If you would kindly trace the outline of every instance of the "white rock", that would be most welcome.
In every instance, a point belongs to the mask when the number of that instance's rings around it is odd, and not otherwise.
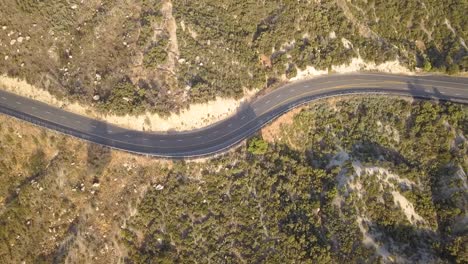
[[[155,189],[159,191],[159,190],[163,190],[164,188],[164,186],[163,186],[159,184],[155,186]]]
[[[74,4],[72,6],[71,4],[71,9],[76,10],[78,7],[78,5]]]
[[[2,30],[6,30],[7,28],[7,26],[2,26]]]
[[[24,39],[23,37],[18,37],[17,40],[18,43],[22,43]]]
[[[353,44],[351,43],[352,42],[344,38],[341,39],[343,45],[346,49],[350,49],[353,48]]]
[[[98,95],[94,95],[93,98],[94,101],[98,101],[100,98],[100,96]]]
[[[7,60],[9,59],[9,56],[5,56],[4,59]]]
[[[14,39],[10,41],[10,45],[14,45],[16,42],[16,40]]]

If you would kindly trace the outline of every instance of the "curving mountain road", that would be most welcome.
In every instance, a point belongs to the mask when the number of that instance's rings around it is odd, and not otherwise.
[[[171,133],[155,133],[135,131],[115,126],[102,121],[92,119],[65,111],[37,101],[0,91],[0,112],[32,123],[89,141],[114,148],[136,153],[162,157],[179,158],[186,158],[206,156],[222,152],[252,135],[270,121],[293,108],[305,103],[321,98],[351,94],[379,94],[409,96],[417,98],[444,100],[468,104],[468,78],[462,78],[442,76],[413,76],[365,73],[354,74],[330,75],[306,81],[290,83],[257,98],[243,107],[232,117],[202,129],[187,132]]]

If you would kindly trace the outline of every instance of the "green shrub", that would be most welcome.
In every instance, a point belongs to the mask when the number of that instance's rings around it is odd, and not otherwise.
[[[255,155],[263,155],[267,152],[268,148],[268,143],[265,141],[259,138],[252,138],[249,143],[248,150],[249,152]]]

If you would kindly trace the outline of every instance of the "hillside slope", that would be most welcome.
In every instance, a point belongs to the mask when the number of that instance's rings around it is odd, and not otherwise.
[[[242,146],[223,156],[202,162],[168,162],[113,151],[0,116],[0,262],[5,263],[101,263],[196,262],[277,263],[281,262],[320,263],[362,262],[437,263],[466,263],[467,180],[468,160],[467,152],[468,110],[466,106],[377,97],[364,98],[350,97],[313,103],[285,117]]]
[[[468,9],[466,1],[310,1],[265,1],[247,0],[234,2],[229,0],[172,1],[168,0],[90,1],[49,0],[45,1],[11,1],[0,2],[0,73],[26,80],[38,88],[47,90],[59,98],[76,100],[106,113],[120,114],[150,112],[165,114],[176,112],[192,103],[203,102],[221,97],[241,98],[246,90],[259,89],[277,84],[288,79],[321,70],[327,71],[333,65],[345,65],[354,59],[360,62],[353,70],[359,70],[366,62],[378,64],[395,60],[399,67],[454,73],[467,70],[467,19],[463,12]]]

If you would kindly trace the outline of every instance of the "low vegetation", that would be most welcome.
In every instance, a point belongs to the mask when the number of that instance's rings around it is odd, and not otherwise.
[[[158,0],[102,1],[42,1],[26,0],[22,1],[3,1],[0,5],[0,73],[21,78],[60,97],[64,96],[95,107],[104,112],[137,114],[146,111],[161,113],[176,112],[190,103],[214,100],[217,96],[240,98],[246,89],[261,88],[278,84],[310,66],[323,70],[331,69],[331,66],[349,63],[351,59],[359,57],[369,62],[382,63],[389,60],[395,60],[412,70],[417,67],[423,70],[451,73],[466,72],[468,60],[466,43],[468,22],[464,12],[468,7],[465,1],[346,1],[342,0],[314,1],[265,1],[247,0],[243,1],[219,0],[180,1]]]
[[[466,263],[466,192],[468,108],[461,105],[378,97],[363,98],[350,97],[313,103],[295,115],[266,139],[260,134],[232,152],[205,162],[165,162],[118,152],[90,144],[4,117],[0,121],[0,262],[5,263],[64,263],[105,263],[122,261],[127,263],[246,262],[276,263],[280,262],[329,263],[391,262]]]
[[[463,136],[466,131],[467,108],[458,105],[371,98],[315,104],[295,116],[292,124],[283,127],[274,143],[269,144],[258,138],[251,139],[246,149],[203,165],[179,163],[160,184],[165,188],[150,190],[139,206],[138,213],[123,232],[124,240],[129,246],[129,259],[130,263],[165,262],[248,262],[276,263],[287,262],[310,263],[373,262],[454,262],[463,263],[466,259],[466,250],[462,245],[466,240],[466,228],[463,224],[466,207],[466,176],[460,177],[467,169],[467,143]]]

